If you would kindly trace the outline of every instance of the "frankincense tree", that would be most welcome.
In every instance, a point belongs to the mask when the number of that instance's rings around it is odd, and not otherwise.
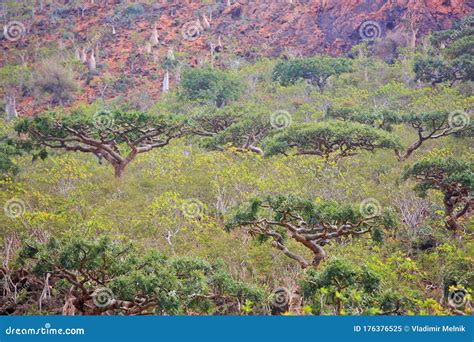
[[[396,224],[394,219],[389,211],[376,210],[366,214],[358,205],[340,204],[334,201],[327,201],[317,204],[310,200],[300,198],[296,196],[290,195],[288,196],[279,196],[253,200],[246,206],[237,210],[226,226],[228,230],[238,227],[243,227],[247,229],[249,234],[262,240],[271,239],[273,247],[279,250],[290,258],[298,262],[303,269],[311,266],[317,269],[320,263],[326,256],[323,246],[335,240],[339,240],[351,236],[356,236],[368,233],[373,229],[383,227],[390,228]],[[289,249],[287,241],[291,238],[311,251],[313,257],[310,262],[302,256]]]
[[[198,258],[186,257],[167,257],[156,251],[145,252],[130,244],[120,243],[105,237],[95,240],[87,240],[78,238],[66,240],[51,239],[46,243],[26,243],[19,253],[18,263],[22,266],[23,271],[27,272],[46,287],[51,301],[61,303],[63,314],[70,315],[80,314],[85,315],[118,314],[126,315],[147,314],[187,314],[191,312],[223,314],[239,313],[240,304],[249,301],[257,304],[253,310],[261,310],[265,304],[265,292],[258,287],[234,279],[226,272],[222,263],[217,262],[212,264]]]
[[[47,112],[32,119],[28,118],[22,120],[16,126],[16,131],[21,134],[26,134],[33,143],[51,149],[61,149],[67,151],[88,153],[95,154],[98,158],[107,160],[114,168],[116,177],[122,177],[127,166],[139,154],[168,145],[172,139],[180,137],[184,134],[182,121],[178,118],[163,114],[155,114],[143,112],[124,112],[120,111],[100,112],[93,115],[87,115],[77,110],[70,115],[66,115],[56,112]]]
[[[354,155],[363,150],[372,151],[379,149],[397,149],[400,145],[398,138],[390,133],[380,129],[354,122],[341,122],[332,120],[328,121],[295,125],[268,138],[265,143],[265,155],[286,154],[292,153],[296,155],[314,155],[326,158],[333,156],[337,158],[345,157]]]
[[[452,157],[433,157],[423,159],[415,163],[406,169],[402,178],[406,180],[410,178],[416,181],[417,183],[414,189],[421,197],[425,197],[428,190],[437,190],[443,193],[443,200],[445,215],[445,224],[447,229],[455,232],[460,229],[459,219],[470,214],[474,205],[472,194],[474,187],[474,166],[472,162],[458,160]]]

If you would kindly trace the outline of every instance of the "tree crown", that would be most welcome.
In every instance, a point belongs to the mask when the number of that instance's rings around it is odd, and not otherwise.
[[[200,68],[196,69],[190,69],[184,72],[182,77],[180,95],[183,99],[192,101],[211,102],[215,103],[219,108],[228,102],[237,99],[242,91],[242,87],[239,81],[233,76],[226,72],[220,70],[208,68]]]
[[[323,90],[326,80],[331,76],[342,74],[351,70],[352,62],[346,58],[335,58],[328,56],[316,56],[310,58],[300,59],[296,59],[288,61],[280,61],[275,67],[273,73],[273,80],[278,81],[281,85],[286,86],[293,84],[302,79],[306,80]]]
[[[72,284],[78,292],[74,294],[86,302],[93,301],[95,291],[105,287],[110,290],[110,302],[96,308],[93,314],[99,314],[108,310],[117,310],[127,314],[142,313],[152,309],[158,314],[182,314],[190,310],[204,313],[232,311],[237,301],[251,300],[256,303],[263,300],[264,292],[258,288],[233,279],[223,270],[223,263],[219,262],[212,264],[200,259],[188,257],[167,257],[156,251],[143,252],[136,249],[133,245],[118,243],[106,237],[96,240],[86,240],[78,238],[67,240],[50,239],[47,244],[29,243],[20,251],[18,262],[30,269],[36,276],[43,277],[50,272],[57,290],[68,292]],[[56,281],[62,279],[65,284]]]
[[[455,186],[460,186],[465,188],[472,193],[474,186],[474,163],[466,161],[461,161],[453,157],[430,157],[421,160],[406,168],[402,176],[404,180],[411,178],[415,179],[419,183],[415,186],[415,190],[422,196],[425,196],[428,190],[433,189],[441,190],[454,187]]]
[[[385,131],[363,124],[351,122],[342,122],[331,120],[328,121],[295,125],[269,138],[265,143],[265,151],[268,156],[281,153],[286,154],[291,150],[295,149],[297,155],[309,154],[310,155],[318,155],[327,158],[332,154],[336,154],[337,158],[355,154],[359,150],[365,150],[372,151],[377,148],[396,149],[400,147],[399,139],[395,136]]]

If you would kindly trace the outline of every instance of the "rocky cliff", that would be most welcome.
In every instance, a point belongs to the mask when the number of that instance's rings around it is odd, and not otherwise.
[[[90,0],[78,1],[67,1],[42,2],[22,11],[20,21],[25,27],[19,39],[1,39],[0,44],[2,49],[1,64],[20,58],[27,64],[36,62],[42,57],[38,51],[46,47],[73,54],[84,62],[94,50],[99,72],[96,79],[104,75],[129,75],[135,77],[133,89],[145,86],[153,99],[159,96],[164,70],[162,64],[163,58],[171,50],[176,54],[181,54],[186,62],[192,65],[212,61],[223,65],[233,56],[244,59],[285,54],[306,56],[321,53],[336,55],[344,54],[354,45],[365,39],[391,42],[394,46],[414,44],[430,31],[449,28],[452,22],[470,14],[474,7],[473,1],[459,0],[270,0],[174,1],[135,1]],[[81,80],[84,91],[79,98],[90,102],[97,97],[100,89],[90,78]],[[7,12],[3,8],[3,15],[5,23],[18,18],[19,10]],[[113,95],[111,88],[103,91],[106,98],[122,92],[115,87]]]

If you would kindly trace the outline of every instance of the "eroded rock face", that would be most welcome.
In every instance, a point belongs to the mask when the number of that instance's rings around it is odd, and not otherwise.
[[[227,36],[236,36],[241,44],[247,46],[269,45],[268,54],[275,55],[288,48],[299,54],[308,55],[323,52],[335,55],[348,51],[350,47],[367,37],[361,36],[360,27],[367,22],[373,22],[373,30],[377,30],[376,36],[405,41],[410,43],[414,37],[419,38],[432,31],[449,28],[452,22],[470,14],[474,5],[473,1],[451,0],[301,0],[293,0],[292,4],[287,1],[240,1],[224,11],[216,20],[218,24],[216,30]],[[236,21],[235,14],[238,7],[240,15]]]
[[[413,37],[419,38],[433,31],[449,28],[453,21],[472,14],[474,7],[474,1],[470,0],[230,0],[230,7],[227,0],[206,1],[174,0],[156,0],[155,3],[136,1],[144,9],[142,14],[133,16],[134,10],[128,9],[120,0],[104,0],[86,4],[76,9],[66,1],[61,5],[48,5],[43,12],[38,13],[36,23],[32,23],[29,34],[41,33],[40,24],[47,24],[48,12],[55,12],[57,16],[75,24],[74,32],[78,35],[79,40],[88,36],[87,31],[98,25],[102,27],[108,25],[115,20],[118,31],[130,34],[137,31],[146,31],[146,27],[156,23],[159,31],[159,35],[165,44],[172,44],[191,50],[190,55],[194,55],[193,49],[207,49],[206,40],[221,34],[224,43],[236,45],[242,51],[248,50],[252,47],[261,47],[261,50],[256,49],[260,55],[275,56],[285,50],[293,50],[296,54],[309,55],[323,52],[335,55],[343,53],[362,40],[360,32],[361,25],[369,21],[375,23],[378,37],[409,41],[413,41]],[[183,24],[203,17],[204,14],[211,24],[201,38],[191,43],[182,40],[181,31]],[[126,15],[135,24],[128,27],[123,19]],[[53,27],[58,24],[50,23]]]
[[[34,62],[36,48],[51,46],[60,40],[64,50],[73,52],[79,49],[90,54],[92,48],[97,47],[98,64],[107,65],[107,72],[113,75],[123,75],[136,82],[128,89],[108,87],[104,94],[106,98],[129,95],[131,89],[146,89],[151,99],[159,99],[162,86],[156,80],[163,80],[164,70],[160,64],[170,46],[186,56],[186,64],[195,65],[209,62],[211,54],[225,57],[214,60],[217,65],[232,56],[250,60],[259,56],[274,57],[282,55],[309,56],[319,53],[338,55],[347,53],[351,47],[365,39],[381,38],[377,44],[378,56],[390,58],[398,46],[413,45],[430,32],[448,28],[455,21],[472,14],[474,7],[473,0],[229,0],[220,0],[203,2],[192,0],[158,0],[153,3],[142,1],[127,3],[118,0],[84,1],[80,7],[64,0],[47,4],[24,22],[29,29],[23,38],[14,42],[0,38],[0,66],[15,61],[18,55],[24,55],[26,62]],[[98,89],[81,80],[82,91],[74,100],[91,102],[97,97]],[[41,110],[41,106],[31,104],[31,99],[18,99],[19,115],[31,115]],[[186,24],[191,28],[191,40],[182,35]],[[149,43],[156,30],[157,36],[151,47],[146,47],[144,41]],[[64,39],[60,32],[69,32],[71,39]],[[170,90],[176,81],[170,79]],[[145,76],[139,79],[133,76]]]

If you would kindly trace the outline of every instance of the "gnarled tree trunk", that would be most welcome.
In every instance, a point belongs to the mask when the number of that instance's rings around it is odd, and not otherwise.
[[[455,212],[454,214],[455,208],[455,202],[450,194],[446,194],[443,201],[445,206],[445,225],[448,230],[455,232],[457,232],[460,228],[458,223],[457,222]]]

